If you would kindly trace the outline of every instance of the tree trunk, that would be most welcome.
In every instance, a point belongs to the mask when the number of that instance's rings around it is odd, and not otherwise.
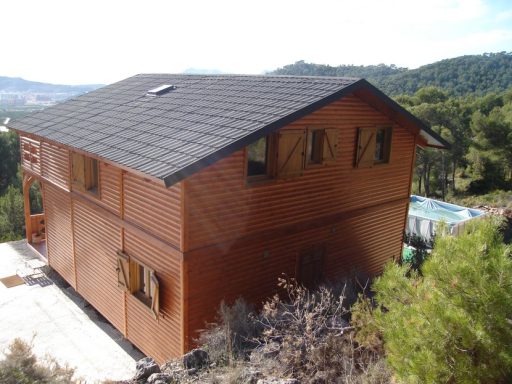
[[[456,192],[455,178],[457,163],[454,159],[453,163],[452,176],[452,190],[455,195]]]
[[[424,175],[424,183],[425,195],[426,197],[430,196],[430,166],[428,165],[426,165],[426,169]]]

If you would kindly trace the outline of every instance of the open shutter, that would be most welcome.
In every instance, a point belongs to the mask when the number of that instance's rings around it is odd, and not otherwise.
[[[84,185],[86,190],[89,190],[93,188],[97,188],[99,183],[98,180],[98,171],[99,165],[97,160],[87,157],[84,161]]]
[[[304,163],[306,130],[292,130],[290,131],[284,131],[279,134],[278,139],[277,166],[277,176],[282,178],[297,176],[302,174]]]
[[[338,145],[338,129],[325,129],[323,137],[324,142],[323,143],[323,162],[327,164],[332,163],[336,161]]]
[[[72,153],[72,184],[79,188],[77,189],[84,190],[85,188],[85,159],[83,155],[75,153]]]
[[[374,162],[376,141],[376,132],[374,128],[358,128],[358,143],[356,161],[356,167],[360,168],[364,168],[373,166]]]
[[[130,289],[130,265],[129,256],[119,251],[117,254],[117,268],[116,268],[118,279],[118,286],[127,291],[131,290]]]
[[[155,318],[157,318],[159,314],[159,282],[154,272],[152,271],[150,276],[151,284],[151,311],[152,311]]]

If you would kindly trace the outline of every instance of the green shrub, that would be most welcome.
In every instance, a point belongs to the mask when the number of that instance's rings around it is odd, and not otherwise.
[[[384,309],[376,311],[375,319],[383,335],[387,360],[399,379],[408,383],[503,383],[512,381],[512,261],[510,255],[510,248],[503,244],[499,229],[501,222],[495,218],[469,222],[465,232],[461,237],[438,236],[433,252],[421,269],[423,276],[409,271],[407,267],[394,264],[387,265],[383,274],[373,285],[377,302]]]

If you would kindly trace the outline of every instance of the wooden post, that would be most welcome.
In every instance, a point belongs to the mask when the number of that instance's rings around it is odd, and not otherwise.
[[[30,195],[29,193],[31,184],[34,180],[34,177],[24,173],[23,178],[23,186],[24,208],[25,220],[26,234],[26,238],[28,243],[32,243],[32,227],[31,223],[30,200]]]

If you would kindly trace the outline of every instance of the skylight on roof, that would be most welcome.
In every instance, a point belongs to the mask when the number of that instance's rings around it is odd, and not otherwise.
[[[148,96],[159,96],[164,94],[172,90],[175,90],[177,87],[175,85],[165,84],[158,87],[148,90],[147,93]]]

